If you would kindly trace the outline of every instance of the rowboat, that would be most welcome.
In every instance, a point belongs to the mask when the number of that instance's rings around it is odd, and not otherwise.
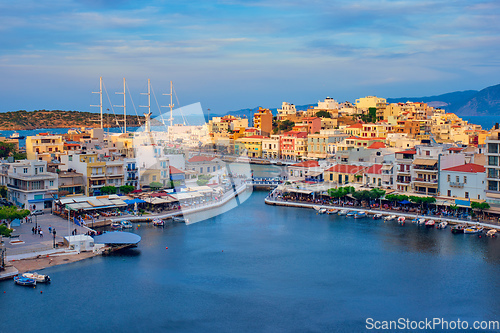
[[[367,216],[366,212],[362,211],[361,212],[357,212],[354,216],[355,219],[363,218],[367,217]]]
[[[338,215],[343,216],[347,215],[349,212],[348,210],[342,210],[338,212]]]
[[[384,216],[382,214],[378,213],[377,215],[376,213],[373,217],[373,219],[380,219]]]
[[[326,213],[329,214],[336,214],[340,211],[337,209],[330,209],[329,211],[328,209]]]
[[[420,225],[425,224],[426,220],[422,218],[421,217],[418,221],[419,226]]]
[[[35,272],[33,273],[23,273],[22,276],[29,279],[32,279],[39,283],[47,283],[51,281],[49,276],[47,275],[39,274]]]
[[[387,215],[389,216],[385,216],[384,219],[385,221],[389,221],[397,219],[397,216],[395,215]]]
[[[355,211],[351,211],[347,213],[346,216],[349,217],[354,217],[358,212]]]
[[[128,229],[129,228],[133,228],[133,226],[131,222],[126,220],[122,221],[121,222],[122,228]]]
[[[439,223],[437,227],[439,229],[445,229],[447,227],[448,223],[449,222],[444,221],[440,223]]]
[[[323,214],[327,212],[328,211],[324,208],[322,208],[318,210],[319,215],[320,214]]]
[[[465,231],[466,226],[462,224],[454,226],[451,229],[451,231],[452,233],[457,234],[464,233],[464,229]]]
[[[464,229],[464,234],[473,234],[483,232],[481,231],[485,228],[481,226],[471,226]]]
[[[21,276],[15,276],[14,279],[15,283],[19,285],[26,286],[36,286],[36,280],[29,278],[28,278]]]
[[[497,231],[496,229],[490,229],[486,234],[487,236],[492,237],[496,237]]]
[[[425,222],[425,226],[430,227],[434,227],[435,223],[435,221],[433,220],[427,220],[429,221]]]
[[[153,220],[153,225],[156,226],[164,226],[164,221],[161,219],[156,218],[154,219]]]
[[[118,230],[123,228],[122,224],[120,223],[122,222],[113,222],[111,225],[111,229]]]
[[[405,222],[405,218],[404,216],[400,216],[399,218],[398,216],[398,224],[404,224]]]

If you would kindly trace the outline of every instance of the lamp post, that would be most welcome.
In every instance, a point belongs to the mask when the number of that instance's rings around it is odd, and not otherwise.
[[[52,232],[53,234],[53,248],[57,247],[56,246],[55,244],[56,232],[55,227]]]

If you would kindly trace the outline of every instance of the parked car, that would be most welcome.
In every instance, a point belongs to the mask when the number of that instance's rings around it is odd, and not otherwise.
[[[35,210],[31,212],[31,215],[39,215],[44,214],[44,211],[39,209],[37,210]]]

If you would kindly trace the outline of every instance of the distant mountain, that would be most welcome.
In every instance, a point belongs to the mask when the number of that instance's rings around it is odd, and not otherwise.
[[[425,102],[432,106],[442,108],[449,112],[455,113],[460,116],[488,116],[500,115],[500,83],[499,85],[491,86],[479,91],[471,90],[449,93],[437,96],[421,97],[414,97],[392,98],[387,99],[387,102],[394,103],[410,101],[415,102]]]

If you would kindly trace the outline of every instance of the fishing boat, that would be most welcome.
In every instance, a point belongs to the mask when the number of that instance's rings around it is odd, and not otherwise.
[[[496,237],[497,231],[496,229],[490,229],[486,234],[487,236],[492,237]]]
[[[164,222],[162,219],[155,218],[154,220],[153,218],[153,225],[156,226],[164,226],[165,223]]]
[[[338,212],[338,215],[342,216],[346,216],[349,212],[348,210],[342,210]]]
[[[373,214],[373,219],[382,219],[383,215],[379,213],[374,215]]]
[[[479,233],[483,231],[484,227],[480,226],[471,226],[464,229],[464,234],[474,234]]]
[[[316,205],[312,207],[314,208],[312,209],[316,209],[314,210],[318,211],[322,208],[320,206]]]
[[[418,218],[414,218],[414,220],[413,218],[411,222],[414,223],[418,223],[419,219]]]
[[[173,222],[186,222],[187,218],[186,220],[183,216],[175,216],[173,217],[172,218]]]
[[[428,227],[434,227],[435,223],[435,221],[433,220],[429,220],[425,222],[425,226]]]
[[[19,136],[21,135],[17,132],[15,132],[11,134],[9,138],[12,139],[14,139],[21,140],[25,138],[25,136]]]
[[[400,216],[399,218],[398,216],[398,224],[404,224],[405,222],[405,218],[404,216]]]
[[[47,275],[39,274],[35,272],[33,273],[23,273],[22,276],[29,279],[32,279],[39,283],[48,283],[51,281],[49,276]]]
[[[421,217],[418,221],[418,224],[421,225],[426,223],[426,220],[422,218]]]
[[[345,215],[348,217],[353,217],[359,212],[354,211],[350,211]]]
[[[384,219],[385,221],[389,221],[397,219],[397,216],[395,215],[387,215],[389,216],[385,216]]]
[[[14,279],[15,283],[22,286],[36,286],[36,280],[29,278],[28,278],[21,276],[15,276]]]
[[[367,216],[366,212],[362,211],[358,212],[354,215],[355,220],[356,219],[358,219],[367,217]]]
[[[323,208],[322,207],[319,211],[318,209],[318,214],[323,214],[327,212],[327,209]]]
[[[330,214],[336,214],[340,211],[337,209],[330,209],[325,213]]]
[[[464,233],[464,231],[466,227],[465,225],[461,224],[457,225],[456,225],[451,228],[451,232],[455,234],[459,234]]]
[[[133,226],[131,222],[126,220],[122,221],[121,220],[121,224],[122,228],[126,229],[133,228]]]
[[[438,229],[445,229],[447,227],[448,223],[449,222],[444,221],[442,222],[440,222],[437,226]]]
[[[122,222],[113,222],[111,225],[111,229],[118,230],[122,229],[123,227],[121,223]]]

